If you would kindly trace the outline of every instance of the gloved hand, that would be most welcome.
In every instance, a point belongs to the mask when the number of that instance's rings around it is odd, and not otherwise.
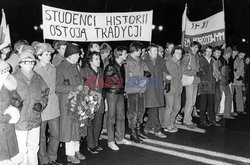
[[[170,90],[171,88],[171,81],[165,80],[164,85],[164,90],[167,94]]]
[[[196,72],[197,77],[201,77],[203,74],[203,72],[201,71],[197,71],[199,72]]]
[[[16,98],[12,98],[12,100],[11,105],[19,109],[21,109],[23,107],[23,103],[24,101]]]
[[[237,79],[238,81],[243,80],[243,77],[241,76],[238,78]]]
[[[64,85],[69,86],[70,84],[70,83],[69,79],[65,79],[63,83]]]
[[[42,112],[42,104],[40,103],[35,103],[33,106],[33,110],[38,112]]]
[[[8,114],[12,117],[11,118],[9,121],[10,124],[13,124],[18,122],[20,118],[20,111],[15,107],[10,105],[6,110],[5,109],[4,115],[7,114]]]
[[[151,73],[148,71],[144,71],[144,75],[145,77],[150,78],[151,77]]]

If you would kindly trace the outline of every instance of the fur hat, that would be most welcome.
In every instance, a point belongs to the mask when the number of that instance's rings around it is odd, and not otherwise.
[[[36,55],[40,55],[43,54],[43,53],[48,51],[49,52],[53,53],[54,51],[54,50],[50,44],[48,43],[40,43],[35,46],[36,54]]]
[[[22,52],[19,58],[19,61],[17,62],[20,62],[26,59],[33,59],[35,62],[35,57],[34,56],[31,52],[27,51],[23,52]]]
[[[61,45],[67,45],[67,42],[65,41],[54,41],[52,45],[53,45],[54,49],[59,49]]]
[[[33,41],[31,44],[31,46],[35,48],[40,42],[36,41]]]
[[[35,54],[35,50],[34,47],[33,47],[29,45],[25,45],[22,49],[21,53],[22,51],[22,53],[25,52],[29,52],[33,54]]]
[[[78,46],[74,45],[69,43],[68,45],[67,43],[67,45],[64,56],[66,58],[74,54],[79,53],[80,55],[81,51]]]

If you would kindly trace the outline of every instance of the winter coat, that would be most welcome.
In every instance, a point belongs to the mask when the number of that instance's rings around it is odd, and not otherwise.
[[[104,85],[103,76],[103,70],[100,68],[98,68],[98,73],[97,73],[88,65],[86,65],[84,69],[83,67],[82,73],[83,77],[87,78],[85,83],[90,89],[91,90],[96,91],[102,95],[101,104],[98,110],[96,111],[99,113],[104,113],[104,107],[103,90]]]
[[[182,87],[183,89],[181,81],[183,73],[181,67],[182,69],[182,63],[179,61],[175,62],[173,58],[171,58],[167,61],[166,62],[166,66],[169,72],[172,77],[170,88],[170,91],[166,94],[181,94],[182,92]]]
[[[163,107],[164,105],[164,100],[163,81],[163,73],[169,74],[169,73],[166,67],[165,61],[159,57],[157,57],[155,64],[153,62],[149,56],[149,54],[146,54],[145,57],[145,62],[149,69],[150,74],[151,72],[151,76],[149,79],[149,83],[148,81],[147,86],[145,94],[145,107],[148,108],[159,107]]]
[[[229,72],[229,65],[227,61],[223,58],[220,59],[221,65],[220,69],[221,75],[220,87],[221,86],[228,86],[229,84],[229,75],[230,77]]]
[[[17,92],[20,96],[23,101],[23,107],[21,112],[21,116],[19,122],[15,124],[15,128],[18,130],[24,130],[26,131],[35,128],[39,127],[41,124],[41,112],[40,112],[33,110],[33,107],[35,103],[41,103],[42,105],[42,111],[46,108],[48,101],[49,88],[43,79],[39,74],[34,71],[31,80],[27,80],[29,79],[22,73],[21,69],[19,69],[13,74],[17,81]]]
[[[113,61],[109,63],[106,67],[104,71],[104,75],[105,93],[109,93],[122,94],[124,93],[125,79],[125,73],[124,66],[122,65],[120,66],[114,59]]]
[[[59,103],[58,98],[55,92],[56,76],[56,70],[55,66],[51,64],[47,64],[45,67],[40,64],[42,63],[39,63],[35,66],[34,71],[35,71],[40,75],[41,75],[44,80],[48,86],[50,90],[49,94],[49,98],[47,107],[43,110],[41,114],[42,120],[43,121],[54,119],[60,116]]]
[[[215,78],[216,82],[219,82],[221,79],[221,74],[220,70],[221,64],[220,60],[213,57],[214,61],[213,66],[213,75]]]
[[[139,83],[140,83],[140,80],[145,79],[144,75],[144,71],[149,71],[149,70],[146,64],[143,60],[139,58],[139,61],[137,61],[130,55],[129,55],[126,61],[126,62],[125,66],[124,64],[126,77],[125,84],[125,90],[127,94],[138,93],[144,93],[146,89],[146,85],[141,87]]]
[[[11,105],[12,100],[13,96],[13,92],[9,90],[3,86],[0,90],[0,140],[0,163],[1,165],[1,161],[9,159],[15,156],[19,153],[18,144],[16,138],[15,129],[14,124],[9,124],[9,121],[11,118],[9,114],[4,115],[5,110]]]
[[[245,58],[241,59],[238,57],[237,57],[234,62],[234,85],[243,85],[244,69],[245,65],[244,63],[244,59]]]
[[[208,61],[203,55],[201,58],[200,56],[200,70],[202,73],[201,77],[200,78],[201,81],[199,85],[199,93],[202,94],[214,94],[215,92],[215,78],[213,76],[213,67],[214,61],[212,57],[210,63]]]
[[[69,113],[68,112],[67,104],[68,102],[68,94],[72,91],[73,91],[76,86],[79,85],[83,84],[83,78],[81,74],[81,69],[76,64],[72,64],[70,63],[66,60],[65,60],[60,64],[59,64],[56,70],[56,92],[58,96],[59,101],[60,113],[60,141],[65,142],[75,141],[79,141],[80,140],[79,127],[79,122],[75,120],[73,114]]]
[[[199,62],[199,58],[200,58],[198,54],[195,55],[190,51],[184,55],[182,60],[183,66],[183,74],[189,76],[194,76],[194,80],[193,83],[196,84],[200,83],[200,78],[196,76],[196,74],[199,70],[200,66]],[[191,59],[191,63],[190,65],[191,69],[188,68],[190,61]]]

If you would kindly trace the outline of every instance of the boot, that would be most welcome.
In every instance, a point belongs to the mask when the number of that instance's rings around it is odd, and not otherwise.
[[[137,124],[136,130],[137,136],[142,139],[147,139],[147,136],[143,135],[140,130],[140,126],[138,125]]]
[[[196,108],[196,106],[194,106],[193,109],[192,116],[194,117],[198,117],[199,118],[200,117]]]
[[[135,129],[131,129],[130,138],[130,140],[136,143],[142,143],[143,141],[138,137]]]

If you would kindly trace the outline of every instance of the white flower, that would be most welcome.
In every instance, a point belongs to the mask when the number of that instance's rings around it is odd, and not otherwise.
[[[93,96],[89,96],[89,100],[92,101],[93,100]]]

